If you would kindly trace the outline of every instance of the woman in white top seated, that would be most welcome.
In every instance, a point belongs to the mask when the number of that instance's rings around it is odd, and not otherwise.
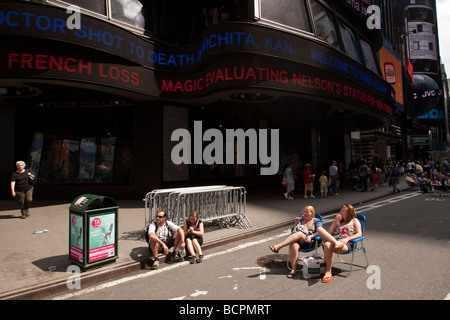
[[[325,261],[326,263],[326,269],[322,282],[329,283],[332,278],[332,273],[333,253],[345,253],[353,249],[353,243],[350,241],[362,237],[362,230],[360,222],[356,217],[356,213],[354,207],[349,204],[341,205],[340,213],[337,214],[328,231],[321,227],[317,229],[317,232],[321,238],[323,243]],[[332,235],[337,233],[337,239]]]

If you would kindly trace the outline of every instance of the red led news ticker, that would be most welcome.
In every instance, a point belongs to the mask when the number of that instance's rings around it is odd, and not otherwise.
[[[122,66],[99,63],[94,63],[89,60],[72,57],[55,56],[46,54],[14,53],[9,53],[7,57],[7,63],[8,69],[21,69],[43,71],[56,71],[83,74],[90,76],[96,76],[134,85],[139,85],[140,81],[138,72],[133,72]]]

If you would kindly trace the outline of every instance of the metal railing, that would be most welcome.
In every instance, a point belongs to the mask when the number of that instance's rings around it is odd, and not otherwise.
[[[145,203],[145,227],[152,221],[156,221],[156,213],[162,210],[167,213],[167,219],[173,222],[181,227],[189,216],[190,212],[194,210],[198,211],[201,221],[217,221],[222,228],[236,226],[247,228],[252,226],[245,213],[246,207],[246,191],[244,187],[239,187],[220,185],[195,187],[163,189],[157,189],[148,193],[144,199]]]

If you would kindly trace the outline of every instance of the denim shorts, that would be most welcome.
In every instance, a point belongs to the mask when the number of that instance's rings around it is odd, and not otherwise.
[[[346,244],[347,246],[349,251],[352,251],[354,248],[355,244],[351,241],[350,241]]]
[[[307,241],[300,243],[299,241],[300,249],[314,249],[315,247],[315,241],[314,239],[310,242],[305,242]]]

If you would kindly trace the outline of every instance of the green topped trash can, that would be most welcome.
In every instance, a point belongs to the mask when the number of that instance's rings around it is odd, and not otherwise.
[[[85,269],[105,263],[110,262],[114,262],[118,257],[118,205],[113,199],[108,197],[90,194],[83,194],[75,199],[71,204],[69,208],[70,215],[69,222],[69,260],[73,263]]]

